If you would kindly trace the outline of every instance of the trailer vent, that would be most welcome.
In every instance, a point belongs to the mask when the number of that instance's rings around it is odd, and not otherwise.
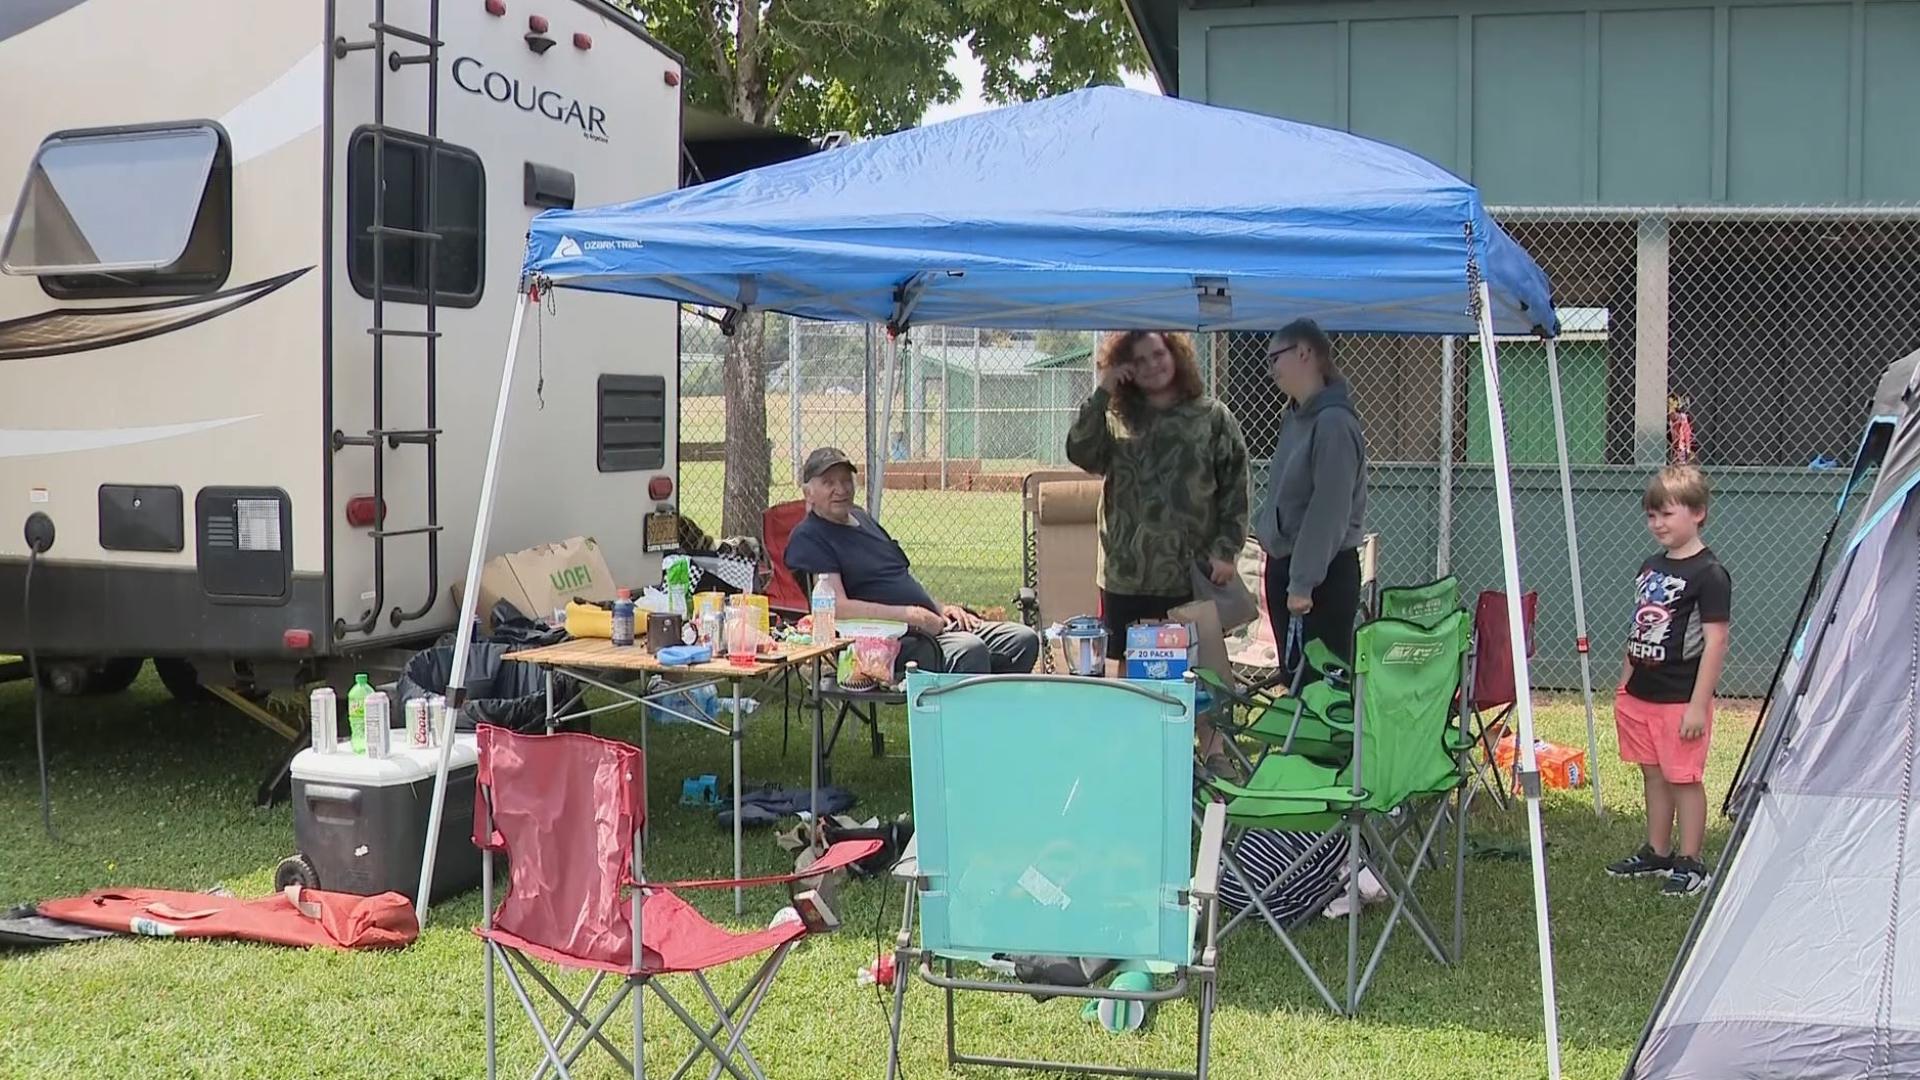
[[[666,383],[664,377],[602,374],[598,379],[596,440],[597,466],[600,473],[664,468],[665,463],[666,433]]]
[[[203,591],[216,602],[278,604],[288,600],[292,563],[292,530],[290,498],[279,488],[203,488],[196,498],[197,560]]]

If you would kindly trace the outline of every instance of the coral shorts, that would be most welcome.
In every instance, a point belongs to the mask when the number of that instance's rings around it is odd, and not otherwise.
[[[1615,692],[1615,713],[1620,754],[1623,761],[1644,766],[1657,766],[1666,782],[1677,784],[1689,784],[1702,782],[1711,739],[1713,709],[1709,703],[1706,732],[1696,739],[1682,739],[1680,729],[1688,703],[1656,703],[1644,701],[1621,689]]]

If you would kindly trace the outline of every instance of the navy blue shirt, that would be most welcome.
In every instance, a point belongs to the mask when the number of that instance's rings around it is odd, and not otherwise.
[[[786,567],[796,575],[839,574],[842,595],[852,600],[889,605],[921,607],[937,613],[939,609],[929,592],[910,574],[910,562],[900,545],[870,516],[855,507],[849,525],[836,524],[809,512],[790,534],[785,555]]]

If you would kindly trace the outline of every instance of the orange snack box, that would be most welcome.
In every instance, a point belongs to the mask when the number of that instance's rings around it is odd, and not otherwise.
[[[1556,745],[1542,740],[1535,740],[1536,761],[1545,787],[1563,789],[1576,789],[1584,787],[1589,780],[1585,751]],[[1517,744],[1513,735],[1507,735],[1496,745],[1495,766],[1504,774],[1512,774],[1517,753]]]

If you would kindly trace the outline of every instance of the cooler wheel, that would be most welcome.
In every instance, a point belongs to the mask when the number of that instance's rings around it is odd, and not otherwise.
[[[306,856],[297,853],[282,860],[276,868],[274,876],[274,886],[276,891],[281,891],[291,885],[297,885],[305,889],[316,889],[320,887],[320,883],[317,870]]]

